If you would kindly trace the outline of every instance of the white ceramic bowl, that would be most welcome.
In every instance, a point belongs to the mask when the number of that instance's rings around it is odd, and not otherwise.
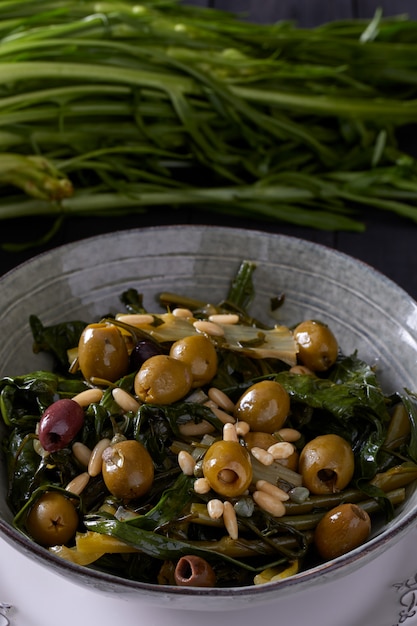
[[[111,310],[120,310],[119,295],[131,286],[144,294],[144,304],[150,310],[155,310],[157,293],[166,290],[218,302],[227,292],[232,278],[243,258],[257,262],[255,275],[256,299],[251,309],[254,315],[268,322],[269,297],[285,292],[285,304],[279,311],[279,322],[291,324],[306,317],[320,319],[332,327],[345,354],[355,351],[369,363],[376,363],[386,392],[417,387],[417,305],[404,291],[372,268],[345,255],[319,245],[294,238],[245,230],[211,226],[175,226],[140,229],[100,236],[64,246],[38,256],[10,272],[0,280],[0,376],[21,374],[47,365],[42,356],[32,354],[32,338],[28,324],[29,314],[38,315],[45,325],[71,319],[89,320]],[[12,527],[12,514],[6,505],[6,482],[2,471],[0,498],[0,533],[13,547],[59,574],[90,588],[110,593],[131,594],[155,605],[189,609],[222,610],[249,605],[274,601],[359,570],[397,542],[412,528],[417,516],[417,494],[412,494],[393,521],[365,545],[338,559],[277,583],[259,586],[208,590],[150,585],[125,580],[65,562],[29,541]]]

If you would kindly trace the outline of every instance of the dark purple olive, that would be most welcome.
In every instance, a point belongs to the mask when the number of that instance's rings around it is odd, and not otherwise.
[[[188,555],[180,558],[176,566],[174,574],[175,581],[178,586],[213,587],[216,585],[216,575],[210,564],[204,559],[195,555]]]
[[[132,351],[130,355],[130,359],[129,366],[130,371],[135,371],[139,369],[146,360],[153,356],[155,356],[163,353],[161,349],[155,342],[145,339],[138,341]]]
[[[83,425],[84,421],[84,412],[81,406],[73,400],[69,399],[60,399],[49,406],[44,412],[40,419],[38,433],[40,443],[46,452],[55,452],[62,449],[68,445],[76,435]]]

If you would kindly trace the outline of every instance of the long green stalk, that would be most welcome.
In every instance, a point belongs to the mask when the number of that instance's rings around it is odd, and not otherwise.
[[[372,21],[344,20],[308,30],[285,23],[262,25],[240,20],[229,12],[188,6],[174,0],[155,0],[95,3],[55,0],[37,2],[8,0],[0,3],[0,220],[33,215],[114,215],[145,211],[151,207],[186,206],[244,217],[283,221],[330,230],[363,230],[362,218],[367,208],[395,212],[417,223],[417,164],[412,155],[398,145],[397,131],[417,121],[417,22],[396,18],[384,20],[379,11]],[[72,197],[45,196],[45,188],[33,186],[32,156],[42,156],[49,173],[56,172],[56,180],[74,190]],[[8,155],[30,157],[17,176]]]

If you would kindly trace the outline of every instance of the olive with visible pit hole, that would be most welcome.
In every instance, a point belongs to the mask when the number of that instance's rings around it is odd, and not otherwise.
[[[352,448],[348,441],[336,434],[327,434],[318,436],[307,443],[300,452],[299,461],[299,472],[302,476],[304,486],[308,488],[311,493],[316,494],[326,494],[338,492],[342,490],[348,485],[352,478],[354,473],[354,456]]]
[[[66,447],[74,438],[82,427],[84,422],[84,413],[83,409],[78,403],[71,399],[66,398],[58,400],[50,405],[41,416],[38,428],[38,432],[39,442],[45,451],[53,453]]]
[[[249,486],[252,480],[252,467],[249,454],[246,449],[236,441],[219,440],[213,443],[206,452],[203,459],[203,473],[211,488],[219,494],[223,496],[232,498],[243,494]]]

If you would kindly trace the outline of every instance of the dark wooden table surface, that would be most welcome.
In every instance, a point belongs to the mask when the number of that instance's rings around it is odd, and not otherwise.
[[[268,224],[261,222],[229,218],[192,210],[176,210],[167,206],[166,210],[115,219],[92,218],[68,219],[64,227],[47,245],[13,254],[0,249],[0,275],[37,253],[58,245],[97,234],[125,228],[164,224],[193,223],[204,224],[219,224],[264,230],[292,235],[322,243],[349,254],[368,263],[396,282],[417,300],[417,224],[398,218],[391,214],[366,213],[366,233],[326,232],[293,226],[282,223]],[[381,7],[386,15],[395,15],[406,12],[410,18],[417,19],[417,0],[223,0],[206,2],[196,0],[187,3],[226,9],[249,15],[251,19],[262,22],[289,19],[296,21],[299,25],[307,27],[317,25],[329,20],[352,17],[371,17],[377,7]],[[32,236],[41,235],[50,225],[47,219],[35,218],[31,219],[8,221],[0,224],[0,243],[17,240],[23,229],[29,231]]]

